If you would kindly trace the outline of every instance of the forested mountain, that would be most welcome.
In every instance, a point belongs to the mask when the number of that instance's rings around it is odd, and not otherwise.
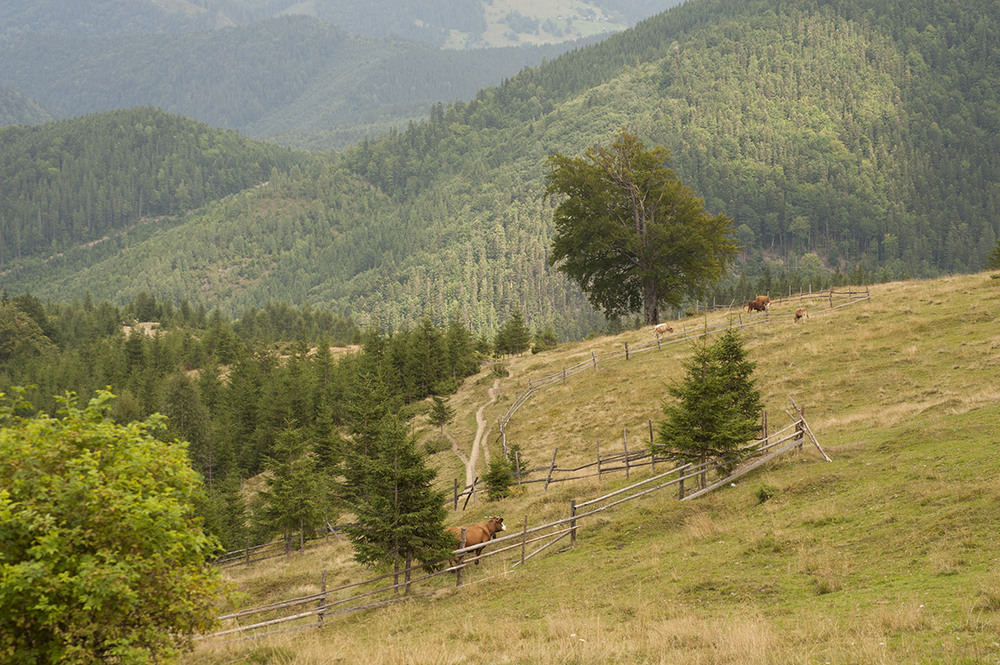
[[[522,42],[535,44],[569,41],[601,32],[616,31],[676,4],[680,0],[544,0],[527,5],[509,0],[370,0],[360,3],[349,0],[174,0],[78,0],[68,4],[59,0],[8,0],[0,5],[0,37],[31,33],[68,36],[104,36],[141,33],[194,32],[261,22],[286,13],[319,17],[352,33],[381,37],[401,37],[437,45],[488,47]]]
[[[117,247],[134,227],[144,224],[154,231],[160,218],[177,215],[265,182],[272,172],[310,161],[307,155],[274,145],[250,141],[231,131],[214,129],[187,119],[145,107],[35,126],[14,126],[0,129],[0,180],[3,191],[0,204],[0,271],[16,261],[68,249],[83,243],[93,246],[109,239]]]
[[[0,87],[0,127],[19,124],[38,124],[52,119],[49,113],[31,99],[12,89]]]
[[[564,45],[448,52],[422,43],[356,36],[318,19],[295,15],[236,28],[192,33],[127,34],[118,36],[38,35],[33,33],[10,36],[0,41],[0,83],[31,97],[59,118],[129,107],[151,105],[219,127],[235,129],[254,137],[278,139],[285,144],[319,149],[347,145],[369,134],[375,136],[396,125],[425,117],[432,103],[472,98],[477,90],[567,49]]]
[[[561,337],[585,334],[601,323],[577,290],[546,265],[553,202],[542,197],[547,155],[576,154],[627,127],[649,144],[667,146],[679,177],[706,198],[707,210],[729,214],[746,249],[731,281],[718,288],[725,301],[751,291],[824,284],[850,271],[859,279],[933,275],[982,268],[1000,230],[1000,13],[995,0],[948,4],[894,0],[695,0],[642,23],[634,29],[523,72],[465,102],[435,106],[428,120],[293,171],[276,174],[268,187],[249,190],[130,240],[121,250],[106,243],[65,253],[56,260],[25,259],[3,277],[14,293],[28,288],[44,297],[91,294],[121,303],[142,287],[162,297],[220,306],[230,312],[271,299],[318,304],[394,329],[429,312],[439,322],[456,312],[479,330],[491,330],[520,306],[532,327],[551,323]]]

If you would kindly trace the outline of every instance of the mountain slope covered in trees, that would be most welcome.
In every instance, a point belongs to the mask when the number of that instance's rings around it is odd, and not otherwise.
[[[945,6],[933,2],[809,0],[727,2],[700,0],[666,12],[600,44],[581,49],[480,92],[472,102],[433,107],[429,120],[358,145],[317,165],[273,178],[271,188],[244,192],[116,252],[79,250],[45,266],[26,261],[5,276],[11,285],[49,295],[86,293],[121,301],[140,287],[230,310],[269,298],[320,304],[393,328],[430,312],[441,321],[456,311],[478,329],[492,329],[520,306],[531,324],[553,324],[560,335],[579,336],[601,323],[579,292],[546,265],[553,202],[542,197],[547,156],[556,152],[573,155],[627,127],[649,144],[666,146],[679,177],[705,198],[708,212],[728,214],[745,249],[733,279],[719,286],[716,296],[727,301],[753,292],[823,284],[850,272],[855,279],[924,276],[982,268],[1000,230],[1000,85],[1000,27],[995,1],[981,0]],[[202,290],[206,274],[172,270],[191,251],[186,242],[211,249],[203,269],[215,276],[217,287]]]
[[[0,174],[4,195],[0,201],[0,269],[10,262],[57,252],[85,242],[91,246],[144,222],[155,228],[157,219],[177,215],[265,182],[273,170],[288,171],[293,165],[306,163],[308,156],[279,146],[250,141],[232,131],[220,130],[151,108],[113,112],[37,126],[17,126],[0,129]]]
[[[381,37],[400,37],[436,45],[500,46],[521,43],[548,43],[573,40],[600,32],[615,31],[676,4],[680,0],[545,0],[533,3],[505,0],[370,0],[360,4],[351,0],[181,0],[79,0],[69,5],[59,0],[11,0],[0,5],[0,37],[27,33],[82,36],[102,36],[143,33],[195,32],[262,22],[280,15],[305,15],[320,18],[353,33]]]
[[[276,138],[286,144],[320,149],[345,145],[370,133],[374,135],[400,123],[425,117],[431,103],[471,98],[479,88],[565,50],[567,46],[545,46],[460,52],[443,50],[422,43],[357,36],[315,18],[293,15],[241,27],[193,33],[134,34],[107,36],[17,34],[0,41],[0,83],[35,99],[58,118],[151,104],[219,127],[235,129],[253,137]]]

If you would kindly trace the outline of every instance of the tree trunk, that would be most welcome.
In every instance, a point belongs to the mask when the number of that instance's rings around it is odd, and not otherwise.
[[[644,325],[654,325],[658,324],[658,296],[655,282],[649,280],[643,286],[643,303]]]

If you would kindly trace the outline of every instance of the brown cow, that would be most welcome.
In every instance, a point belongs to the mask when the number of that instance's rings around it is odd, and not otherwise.
[[[476,565],[480,563],[478,559],[487,543],[495,537],[497,532],[506,530],[501,516],[491,516],[485,522],[463,527],[454,527],[446,530],[454,535],[457,543],[461,544],[461,531],[464,527],[466,531],[466,547],[482,544],[483,545],[473,550]],[[464,554],[452,560],[454,565],[461,562],[464,558]]]
[[[752,300],[747,303],[747,312],[758,311],[767,311],[767,305],[757,300]]]
[[[657,336],[667,333],[672,333],[674,332],[672,327],[665,323],[662,323],[654,326],[654,334]]]
[[[757,295],[755,299],[757,302],[762,303],[767,308],[771,303],[771,298],[766,295]]]
[[[794,323],[799,323],[803,318],[808,318],[808,313],[805,307],[800,307],[796,309],[794,316]]]

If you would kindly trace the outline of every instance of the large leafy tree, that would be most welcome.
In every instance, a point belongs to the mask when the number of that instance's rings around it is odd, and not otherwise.
[[[121,426],[109,417],[112,395],[101,391],[82,409],[73,397],[66,397],[58,419],[43,413],[26,419],[8,403],[0,403],[0,661],[7,663],[146,663],[167,660],[215,621],[214,601],[220,588],[218,575],[205,559],[216,552],[219,543],[205,534],[192,509],[201,492],[201,481],[188,462],[185,442],[159,442],[152,433],[162,425],[158,417]]]
[[[588,149],[582,159],[557,154],[550,156],[546,194],[564,196],[553,214],[556,230],[549,262],[581,285],[592,303],[610,318],[641,310],[646,324],[658,323],[660,305],[680,306],[684,298],[701,295],[723,275],[739,249],[732,237],[730,219],[723,214],[711,215],[704,210],[704,203],[666,165],[670,153],[663,147],[649,149],[634,135],[622,130],[610,148],[595,146]]]

